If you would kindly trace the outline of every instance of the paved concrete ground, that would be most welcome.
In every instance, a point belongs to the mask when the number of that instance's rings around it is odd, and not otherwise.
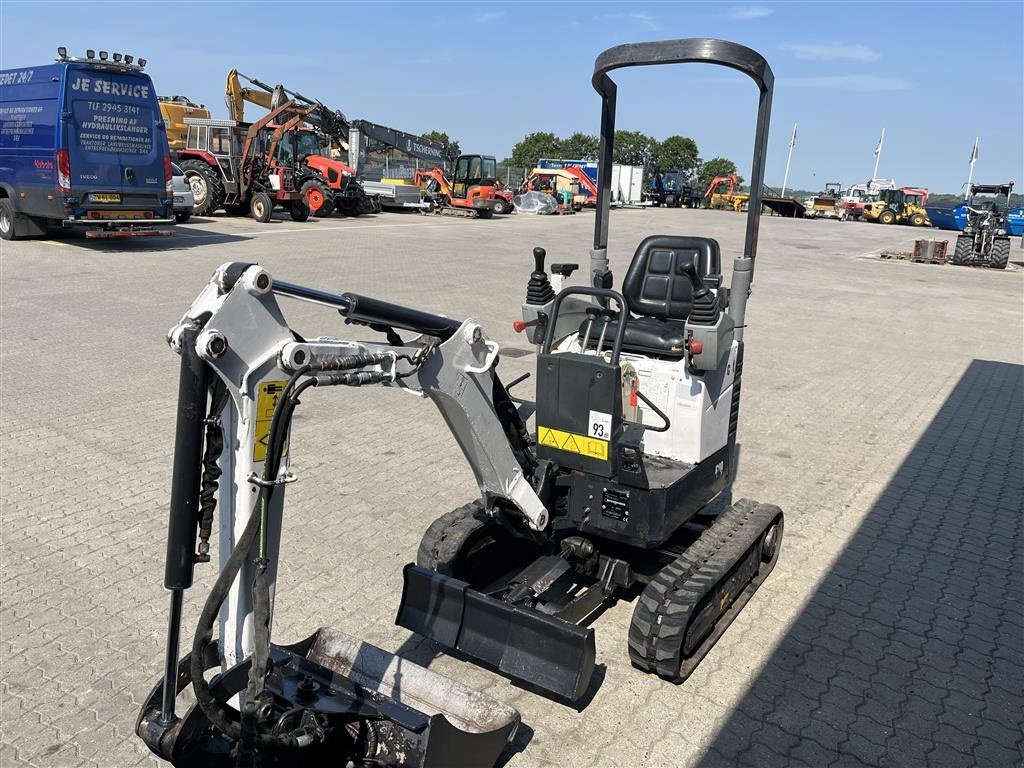
[[[1016,245],[1008,272],[879,261],[883,246],[907,247],[918,231],[877,225],[766,219],[749,321],[740,427],[742,462],[735,493],[782,505],[787,518],[783,555],[774,573],[687,684],[675,687],[631,669],[624,647],[632,605],[617,604],[597,623],[599,685],[579,712],[512,686],[498,676],[443,655],[393,625],[401,574],[429,520],[474,496],[473,482],[449,434],[429,404],[382,389],[318,393],[303,400],[293,434],[293,468],[302,480],[290,488],[274,638],[294,642],[320,625],[332,625],[408,655],[519,708],[525,721],[511,766],[1013,766],[1022,764],[1022,413],[1022,256]],[[246,219],[197,220],[170,241],[3,243],[0,252],[2,511],[0,562],[0,765],[7,766],[124,766],[157,764],[131,732],[140,702],[160,673],[167,598],[161,584],[177,363],[162,339],[221,261],[255,259],[283,279],[335,290],[352,290],[449,314],[475,316],[503,345],[525,347],[510,327],[525,288],[532,245],[545,245],[554,260],[586,262],[593,215],[463,222],[392,214],[369,219],[258,224]],[[612,222],[613,267],[621,279],[635,243],[651,232],[713,234],[731,257],[739,246],[743,222],[732,213],[649,210],[616,212]],[[290,302],[284,309],[303,334],[351,334],[332,314]],[[185,607],[189,635],[214,573],[203,566]],[[501,362],[507,380],[533,366],[530,355]]]

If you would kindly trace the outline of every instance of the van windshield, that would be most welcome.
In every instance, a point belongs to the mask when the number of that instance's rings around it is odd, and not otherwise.
[[[122,74],[83,70],[77,70],[68,80],[68,99],[71,101],[78,146],[89,152],[128,155],[149,155],[154,149],[154,113],[152,107],[152,87],[149,80]]]

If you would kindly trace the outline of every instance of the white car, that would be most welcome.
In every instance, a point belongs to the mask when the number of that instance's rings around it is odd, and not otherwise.
[[[182,224],[186,223],[192,215],[194,204],[194,196],[191,188],[182,170],[176,164],[172,164],[173,211],[177,223]]]

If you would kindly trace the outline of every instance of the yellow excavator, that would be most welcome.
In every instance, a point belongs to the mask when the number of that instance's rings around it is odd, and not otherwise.
[[[194,103],[185,96],[175,95],[168,97],[158,97],[159,108],[166,127],[166,133],[170,150],[175,153],[186,147],[187,129],[186,118],[201,119],[209,119],[212,115],[205,105]]]

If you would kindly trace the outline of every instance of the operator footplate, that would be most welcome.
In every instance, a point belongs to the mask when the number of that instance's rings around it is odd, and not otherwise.
[[[396,624],[464,654],[476,662],[481,662],[518,681],[530,684],[570,701],[577,701],[587,689],[594,670],[596,651],[593,630],[532,610],[500,601],[473,589],[467,583],[410,563],[404,570],[404,588]]]
[[[784,522],[782,509],[743,498],[723,512],[698,540],[657,573],[645,588],[636,605],[629,633],[629,655],[634,666],[677,683],[684,681],[714,645],[775,566],[779,554]]]
[[[267,728],[293,727],[301,717],[320,738],[303,748],[260,753],[260,766],[307,766],[382,765],[421,768],[494,766],[513,737],[520,721],[519,712],[501,702],[337,630],[324,627],[305,640],[290,646],[271,646],[271,670],[264,686],[270,701],[264,720]],[[235,766],[238,745],[215,729],[197,704],[181,718],[165,724],[161,719],[162,681],[148,696],[136,724],[136,732],[156,755],[181,768],[226,768]],[[250,664],[249,659],[212,678],[211,693],[224,704],[246,689]],[[178,665],[177,693],[191,686],[190,657],[185,655]],[[204,668],[209,670],[219,664],[216,643],[208,645]]]

